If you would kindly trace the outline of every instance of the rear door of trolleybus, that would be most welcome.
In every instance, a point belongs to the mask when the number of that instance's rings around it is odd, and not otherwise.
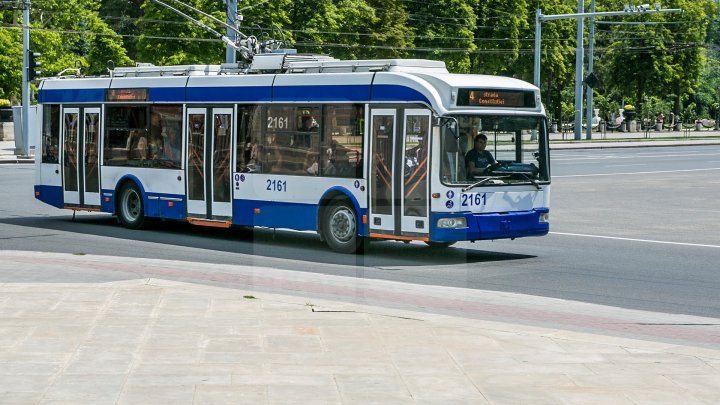
[[[101,129],[100,112],[100,107],[73,107],[71,108],[63,108],[62,113],[61,167],[62,171],[63,199],[65,205],[92,208],[100,208],[99,146],[99,137]]]
[[[427,240],[429,231],[429,210],[428,203],[429,185],[428,179],[429,156],[428,149],[431,126],[431,111],[423,109],[372,109],[371,114],[370,132],[371,136],[370,192],[369,196],[370,218],[369,222],[371,237],[389,238],[398,237],[412,239]]]
[[[188,108],[186,120],[187,124],[186,167],[187,206],[189,218],[221,220],[228,221],[232,218],[231,186],[232,148],[234,108]]]

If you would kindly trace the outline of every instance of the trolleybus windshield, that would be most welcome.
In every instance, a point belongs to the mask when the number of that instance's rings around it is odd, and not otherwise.
[[[448,185],[476,185],[493,186],[526,183],[537,185],[537,182],[549,181],[549,171],[547,155],[547,139],[546,122],[544,117],[459,115],[455,115],[457,129],[453,124],[443,126],[441,130],[441,157],[440,174],[442,182]],[[471,172],[469,160],[474,160],[479,154],[487,156],[483,151],[482,141],[476,148],[476,138],[484,135],[487,139],[483,149],[491,154],[492,158],[481,159],[485,164],[480,167],[471,166],[476,170]],[[477,152],[471,151],[477,148]]]

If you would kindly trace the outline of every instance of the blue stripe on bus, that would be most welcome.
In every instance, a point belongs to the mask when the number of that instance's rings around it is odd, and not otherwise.
[[[370,85],[309,85],[305,86],[278,86],[273,88],[273,101],[314,101],[318,102],[325,101],[368,102],[370,98]]]
[[[35,194],[37,199],[52,206],[59,208],[63,208],[64,201],[63,200],[63,191],[61,186],[35,185],[34,188]]]
[[[186,102],[199,102],[222,101],[231,102],[254,101],[272,101],[272,86],[237,86],[235,87],[188,87],[186,90]]]
[[[163,87],[161,88],[150,88],[148,97],[149,101],[170,102],[184,102],[186,99],[186,87]]]
[[[249,200],[235,199],[233,202],[233,223],[237,225],[252,226],[261,226],[275,228],[289,228],[299,230],[317,230],[317,223],[318,205],[312,204],[291,203],[271,201]],[[257,208],[260,213],[254,213]]]
[[[431,106],[431,104],[427,97],[413,88],[397,85],[381,85],[377,84],[372,86],[372,102],[382,101],[386,102],[391,101],[420,102],[424,102]]]
[[[76,103],[99,102],[103,102],[105,99],[105,93],[106,89],[102,88],[98,89],[64,89],[42,90],[38,91],[38,103]]]
[[[156,102],[260,102],[275,101],[282,102],[297,101],[320,102],[330,101],[347,102],[369,102],[373,101],[392,102],[422,102],[430,104],[428,98],[416,90],[405,86],[395,85],[373,85],[371,90],[371,85],[310,85],[306,86],[288,86],[204,87],[175,87],[149,88],[149,101]],[[39,90],[38,99],[40,103],[97,103],[104,102],[106,89],[61,89]]]

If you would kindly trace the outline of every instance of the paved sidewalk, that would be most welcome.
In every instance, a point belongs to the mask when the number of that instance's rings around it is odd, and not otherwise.
[[[0,404],[66,403],[279,404],[394,404],[523,404],[593,403],[622,404],[712,404],[720,402],[720,321],[712,319],[636,311],[514,294],[417,285],[242,266],[64,254],[0,251]],[[38,283],[38,279],[63,272],[78,278],[87,273],[113,275],[107,283]],[[607,331],[599,334],[581,329]]]
[[[15,154],[15,140],[11,141],[0,141],[0,164],[30,163],[34,163],[34,156],[19,156]]]

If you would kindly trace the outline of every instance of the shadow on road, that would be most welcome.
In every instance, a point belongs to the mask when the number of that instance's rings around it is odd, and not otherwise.
[[[363,255],[349,255],[332,252],[314,233],[260,228],[243,228],[219,229],[193,226],[186,223],[171,221],[152,222],[147,228],[139,231],[126,229],[118,225],[115,218],[105,215],[81,215],[72,220],[71,216],[1,218],[0,223],[31,228],[137,241],[231,253],[283,259],[299,260],[311,263],[374,267],[391,271],[393,267],[420,266],[436,266],[469,263],[495,262],[530,259],[534,256],[458,248],[431,248],[422,243],[415,242],[408,244],[391,241],[373,241]],[[207,262],[234,263],[227,260],[217,260],[209,256]],[[79,247],[69,245],[67,253],[74,253]],[[105,252],[83,251],[89,254],[105,254]],[[174,259],[184,260],[180,256]]]

